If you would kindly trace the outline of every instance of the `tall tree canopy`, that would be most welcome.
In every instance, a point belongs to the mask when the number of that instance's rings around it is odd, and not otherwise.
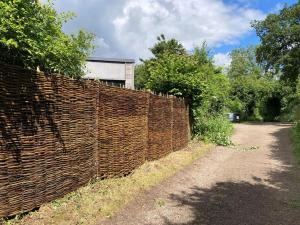
[[[282,106],[281,103],[281,96],[278,82],[270,73],[264,72],[260,65],[256,61],[255,50],[257,49],[253,46],[246,48],[241,48],[233,50],[231,54],[232,61],[229,68],[228,75],[231,81],[230,101],[230,108],[232,111],[240,113],[242,120],[265,120],[272,121],[278,118]]]
[[[187,55],[187,53],[185,49],[181,43],[180,43],[175,39],[166,39],[164,35],[162,33],[161,35],[157,37],[157,43],[153,44],[155,45],[149,49],[153,55],[154,57],[148,60],[144,60],[142,59],[141,58],[142,64],[136,66],[135,69],[135,87],[138,89],[143,89],[148,88],[150,88],[145,86],[150,78],[150,74],[148,69],[150,65],[150,61],[152,63],[159,59],[164,57],[166,55],[173,55],[182,56]]]
[[[67,35],[62,30],[62,25],[75,15],[68,13],[58,14],[50,3],[46,4],[42,4],[35,0],[2,0],[0,3],[0,60],[5,62],[22,66],[26,68],[35,69],[38,67],[43,71],[48,72],[55,72],[77,78],[83,75],[83,69],[86,59],[93,49],[93,43],[94,35],[81,30],[75,35]]]
[[[176,39],[172,39],[166,40],[165,36],[162,33],[161,35],[157,37],[158,42],[151,48],[150,49],[150,50],[155,57],[155,58],[159,58],[161,55],[166,53],[180,55],[185,55],[186,53],[186,51],[182,44],[177,41]]]
[[[296,85],[296,80],[300,73],[300,1],[290,7],[286,7],[279,12],[279,14],[269,14],[264,21],[256,21],[252,24],[261,40],[261,43],[257,50],[257,60],[264,65],[267,70],[272,69],[270,70],[277,71],[282,70],[283,74],[282,78],[290,83],[295,87]]]
[[[263,73],[262,69],[256,60],[256,47],[252,46],[248,48],[238,48],[233,50],[230,55],[232,60],[229,69],[228,74],[230,78],[234,79],[245,76],[254,76],[258,77],[262,75]]]

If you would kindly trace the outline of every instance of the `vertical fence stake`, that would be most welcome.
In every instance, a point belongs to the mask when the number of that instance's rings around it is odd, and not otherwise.
[[[96,163],[96,173],[97,179],[99,176],[99,145],[99,108],[100,100],[99,85],[97,85],[96,96],[96,125],[95,123],[96,129],[96,147],[95,151],[96,155],[95,160],[96,160],[95,165]]]

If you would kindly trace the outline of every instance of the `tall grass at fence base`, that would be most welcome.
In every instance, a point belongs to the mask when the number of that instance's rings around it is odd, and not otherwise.
[[[26,225],[49,224],[95,224],[100,221],[111,217],[116,212],[122,208],[142,192],[158,184],[195,160],[201,157],[213,147],[213,145],[203,145],[198,142],[194,142],[183,150],[174,152],[159,160],[146,163],[137,169],[130,175],[126,177],[103,180],[96,180],[83,187],[76,191],[71,193],[60,199],[44,205],[38,211],[30,213],[22,218],[17,218],[4,221],[5,224],[22,224]]]

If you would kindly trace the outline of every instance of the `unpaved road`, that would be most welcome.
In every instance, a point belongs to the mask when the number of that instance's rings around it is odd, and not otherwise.
[[[293,157],[289,135],[289,125],[267,123],[269,124],[236,124],[235,133],[232,139],[236,146],[232,148],[218,147],[206,156],[178,173],[150,191],[140,196],[123,210],[111,219],[102,222],[101,224],[118,225],[190,225],[194,224],[209,225],[300,225],[300,172]]]

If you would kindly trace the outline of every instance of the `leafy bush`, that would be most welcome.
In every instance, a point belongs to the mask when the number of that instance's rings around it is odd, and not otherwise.
[[[233,126],[225,115],[203,115],[203,112],[199,112],[202,110],[198,110],[198,113],[196,110],[195,114],[196,114],[193,128],[197,138],[207,142],[212,142],[216,144],[226,146],[231,144],[232,142],[231,143],[230,137],[233,131]]]
[[[149,89],[157,93],[169,94],[180,97],[184,97],[191,109],[191,113],[190,117],[192,126],[193,136],[222,145],[226,145],[230,144],[229,136],[232,130],[232,126],[223,115],[227,108],[230,101],[229,96],[231,84],[229,78],[223,74],[221,69],[214,65],[213,60],[208,51],[205,43],[200,47],[196,47],[192,54],[188,54],[182,45],[174,39],[168,40],[163,36],[158,37],[158,42],[150,50],[154,57],[146,60],[142,60],[143,64],[139,65],[135,71],[135,75],[136,87]]]
[[[279,84],[276,80],[269,79],[265,77],[259,77],[247,75],[248,76],[242,76],[231,80],[231,92],[230,90],[231,101],[229,105],[230,110],[240,114],[242,120],[255,121],[274,121],[279,116],[281,107],[281,94],[278,92],[280,91]]]

